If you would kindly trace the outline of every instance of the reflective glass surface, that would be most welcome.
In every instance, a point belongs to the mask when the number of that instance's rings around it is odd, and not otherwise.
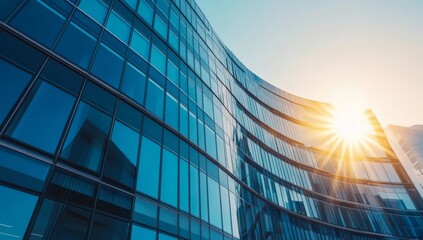
[[[79,105],[74,117],[60,156],[64,160],[77,165],[94,171],[98,171],[103,158],[106,145],[110,129],[111,122],[111,118],[99,110],[82,101]]]
[[[143,137],[142,140],[140,155],[137,184],[137,190],[155,198],[158,198],[159,186],[160,161],[161,157],[161,147],[156,143],[145,137]]]
[[[0,72],[2,73],[0,77],[0,95],[3,96],[3,100],[0,103],[0,125],[6,116],[12,108],[25,88],[31,78],[30,74],[20,69],[13,65],[2,60],[0,60]]]
[[[134,184],[138,152],[139,141],[140,137],[139,133],[122,123],[116,120],[113,130],[111,140],[109,144],[108,151],[106,158],[104,173],[105,176],[113,180],[132,188]]]
[[[0,195],[2,196],[0,199],[0,224],[0,237],[3,239],[21,239],[24,235],[38,198],[35,196],[16,190],[6,187],[0,185]]]
[[[49,153],[54,153],[65,126],[74,104],[75,98],[69,94],[44,81],[39,81],[33,89],[30,95],[26,98],[25,103],[20,109],[19,113],[8,130],[10,136],[21,141],[41,149]]]

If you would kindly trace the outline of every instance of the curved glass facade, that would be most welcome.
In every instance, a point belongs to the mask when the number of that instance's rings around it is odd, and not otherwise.
[[[376,239],[421,238],[423,234],[423,202],[391,149],[379,124],[371,112],[366,113],[375,131],[369,145],[344,154],[340,146],[332,144],[327,125],[333,109],[331,105],[300,98],[273,87],[246,68],[219,39],[194,0],[16,0],[0,2],[0,239],[291,239]]]

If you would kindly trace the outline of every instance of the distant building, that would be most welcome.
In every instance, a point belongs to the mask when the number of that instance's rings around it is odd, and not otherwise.
[[[392,147],[405,169],[407,173],[412,180],[416,187],[420,195],[423,197],[423,125],[416,125],[409,127],[405,127],[390,125],[385,128],[385,132],[390,143]]]

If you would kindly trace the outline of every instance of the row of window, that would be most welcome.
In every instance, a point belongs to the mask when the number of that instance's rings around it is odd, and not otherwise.
[[[10,106],[5,108],[4,115],[14,115],[13,119],[3,123],[8,125],[5,134],[12,138],[29,144],[50,153],[54,153],[60,149],[60,159],[65,162],[103,174],[105,181],[109,178],[123,185],[131,187],[131,177],[127,178],[120,176],[113,176],[113,155],[118,156],[122,154],[129,159],[134,156],[139,143],[140,122],[131,124],[121,120],[117,112],[115,121],[113,115],[116,104],[116,100],[109,105],[89,98],[93,95],[102,95],[95,92],[96,86],[90,82],[85,83],[84,91],[79,94],[82,84],[82,80],[68,87],[69,79],[55,80],[49,79],[48,72],[43,70],[39,79],[31,82],[31,86],[25,101],[19,104],[20,108],[15,114],[9,111],[16,103],[21,93],[25,91],[31,77],[19,88],[19,84],[10,87],[18,89],[10,92],[17,96],[11,97]],[[191,100],[186,100],[185,104],[178,103],[177,95],[171,93],[171,82],[175,83],[179,81],[172,61],[166,58],[160,46],[153,45],[150,50],[150,43],[146,45],[149,52],[146,57],[155,68],[150,71],[148,80],[144,69],[135,59],[133,63],[123,60],[130,56],[131,51],[121,50],[122,43],[116,42],[104,32],[101,41],[96,48],[95,56],[91,62],[91,55],[87,61],[87,66],[90,72],[105,81],[113,87],[122,89],[125,94],[133,99],[139,98],[141,104],[145,103],[145,108],[166,123],[179,131],[224,165],[229,167],[230,158],[225,158],[225,143],[222,134],[215,135],[215,127],[213,123],[213,105],[207,94],[203,95],[201,88],[195,87],[194,81],[188,80],[188,95]],[[105,27],[116,36],[128,44],[130,36],[136,36],[135,30],[126,37],[125,33],[118,33],[125,19],[114,10],[110,11]],[[48,99],[58,99],[58,104],[65,106],[64,110],[52,105],[52,112],[61,112],[57,119],[47,119],[36,109],[47,105]],[[75,23],[71,21],[63,32],[62,38],[53,44],[59,49],[60,42],[65,40],[64,34],[73,28],[84,26],[78,22],[77,11],[71,16],[75,17]],[[52,10],[52,6],[38,0],[37,4],[51,10],[57,15],[67,16],[69,11],[64,8],[56,8]],[[52,125],[51,136],[39,139],[34,139],[48,124]],[[164,84],[160,77],[155,76],[154,69],[164,74],[167,70],[169,81]],[[93,149],[86,149],[86,136],[90,136],[90,141],[94,139]],[[134,146],[128,147],[121,141],[126,138],[133,139]],[[38,129],[32,129],[27,123],[33,118],[38,118],[34,126]],[[202,115],[195,105],[199,103],[200,109],[204,109],[207,115]],[[132,80],[139,87],[133,88],[126,84]],[[126,104],[120,103],[116,107],[118,112]],[[107,140],[110,136],[112,141],[106,151]],[[16,74],[25,80],[25,72]],[[142,41],[137,38],[131,48]],[[128,172],[135,171],[131,162]],[[48,61],[45,69],[55,63]],[[145,93],[131,93],[131,91],[145,91]],[[66,137],[60,135],[66,129],[67,133]],[[14,70],[12,65],[10,75],[14,76]],[[67,124],[67,119],[73,119],[71,124]],[[68,60],[72,61],[66,54],[62,53]],[[120,75],[125,75],[120,83]],[[97,133],[97,139],[91,136]],[[178,123],[178,106],[180,118]],[[77,149],[85,149],[80,153]],[[262,182],[258,184],[262,186],[266,183]],[[190,104],[194,98],[195,102]],[[193,84],[194,88],[189,88]],[[112,150],[116,147],[117,151]]]

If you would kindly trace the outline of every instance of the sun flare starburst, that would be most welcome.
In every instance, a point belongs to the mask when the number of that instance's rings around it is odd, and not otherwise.
[[[363,144],[368,136],[373,133],[373,128],[370,123],[364,112],[357,111],[352,109],[346,109],[341,111],[337,109],[333,114],[333,118],[331,122],[331,130],[335,136],[339,138],[346,144],[354,145],[359,144]]]

